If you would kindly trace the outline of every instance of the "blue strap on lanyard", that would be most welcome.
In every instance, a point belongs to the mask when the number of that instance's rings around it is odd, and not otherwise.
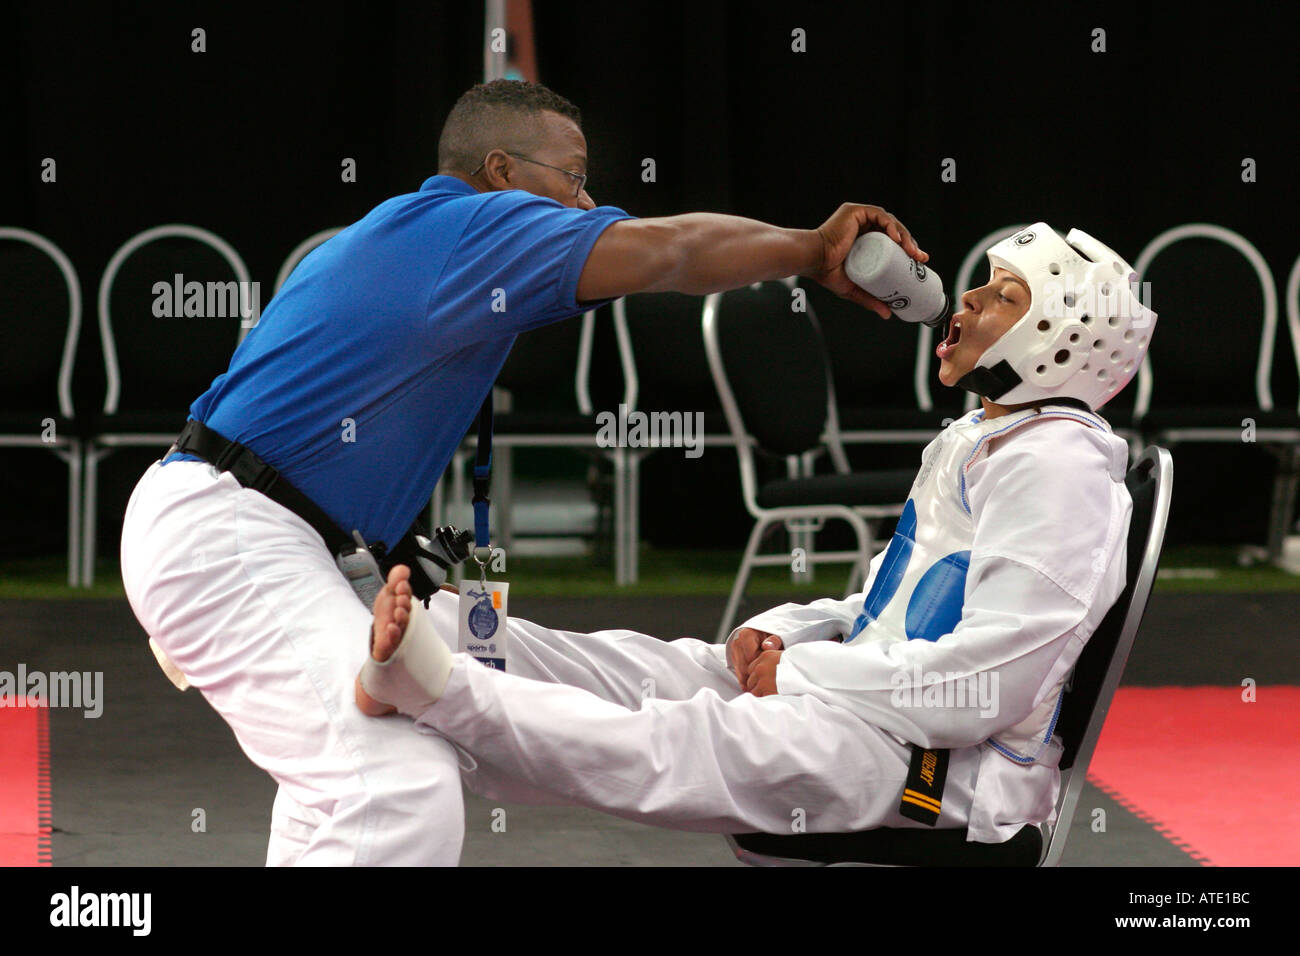
[[[472,500],[474,512],[476,548],[490,548],[489,521],[489,512],[490,500],[488,496],[491,476],[491,449],[493,429],[493,391],[490,387],[479,413],[478,443],[473,478],[474,495]]]

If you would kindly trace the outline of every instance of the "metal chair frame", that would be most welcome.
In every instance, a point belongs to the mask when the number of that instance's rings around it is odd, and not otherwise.
[[[1209,223],[1187,223],[1164,231],[1151,240],[1139,255],[1134,267],[1140,281],[1159,254],[1178,242],[1193,238],[1211,239],[1224,243],[1242,255],[1257,274],[1263,298],[1263,313],[1255,380],[1256,401],[1261,412],[1274,411],[1271,387],[1272,366],[1277,331],[1278,307],[1276,283],[1268,264],[1255,246],[1237,232]],[[1266,446],[1280,460],[1272,492],[1266,551],[1270,560],[1276,563],[1281,557],[1285,538],[1291,521],[1297,487],[1300,483],[1300,428],[1257,427],[1254,440]],[[1152,440],[1173,445],[1181,443],[1239,443],[1242,439],[1242,427],[1182,427],[1160,429],[1149,434]],[[1287,282],[1288,321],[1296,360],[1297,373],[1300,373],[1300,278],[1300,259]],[[1139,426],[1150,409],[1155,377],[1149,352],[1139,367],[1134,415]]]
[[[29,230],[16,227],[0,227],[0,241],[9,240],[25,243],[39,249],[54,261],[65,281],[69,297],[68,322],[57,382],[57,391],[60,415],[70,421],[75,417],[71,391],[71,381],[80,334],[83,307],[79,277],[71,261],[61,249],[43,236]],[[84,451],[81,437],[56,434],[51,442],[39,434],[0,434],[0,447],[33,447],[50,451],[68,466],[68,585],[76,588],[81,582],[81,553]]]
[[[112,325],[110,302],[112,289],[121,268],[128,258],[144,246],[159,239],[172,238],[191,239],[216,250],[230,266],[237,281],[246,284],[251,281],[247,267],[235,249],[221,237],[205,229],[188,224],[167,224],[144,230],[126,241],[112,256],[101,278],[98,293],[99,322],[107,382],[103,413],[108,416],[117,412],[121,388],[121,377]],[[97,474],[99,462],[119,447],[170,447],[183,423],[183,419],[177,426],[177,432],[107,432],[96,435],[87,443],[85,458],[85,498],[81,580],[87,586],[93,583],[96,545],[97,493]],[[236,349],[249,330],[241,320],[235,344]]]

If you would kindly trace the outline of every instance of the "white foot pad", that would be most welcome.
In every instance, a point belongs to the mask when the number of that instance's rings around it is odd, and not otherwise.
[[[396,651],[386,662],[380,662],[368,656],[359,676],[362,687],[375,700],[395,706],[400,714],[416,717],[439,699],[446,685],[452,666],[451,652],[441,638],[436,634],[425,610],[418,602],[413,602],[411,613],[403,638]]]

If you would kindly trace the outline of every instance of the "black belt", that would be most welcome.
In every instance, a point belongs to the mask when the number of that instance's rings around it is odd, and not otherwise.
[[[909,770],[898,812],[903,816],[932,827],[938,822],[949,761],[949,751],[945,749],[928,749],[913,744]]]
[[[223,472],[228,472],[243,486],[260,492],[301,517],[320,534],[330,552],[336,556],[343,547],[355,548],[352,537],[341,529],[313,501],[283,478],[279,472],[242,444],[229,440],[196,420],[188,420],[174,446],[175,451],[199,457]]]

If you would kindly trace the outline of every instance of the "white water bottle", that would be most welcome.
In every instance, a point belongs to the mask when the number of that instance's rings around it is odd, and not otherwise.
[[[950,301],[937,274],[910,256],[884,232],[873,231],[861,235],[854,243],[844,263],[845,272],[852,281],[888,306],[895,316],[906,321],[923,323],[936,328],[945,323],[950,311]]]

